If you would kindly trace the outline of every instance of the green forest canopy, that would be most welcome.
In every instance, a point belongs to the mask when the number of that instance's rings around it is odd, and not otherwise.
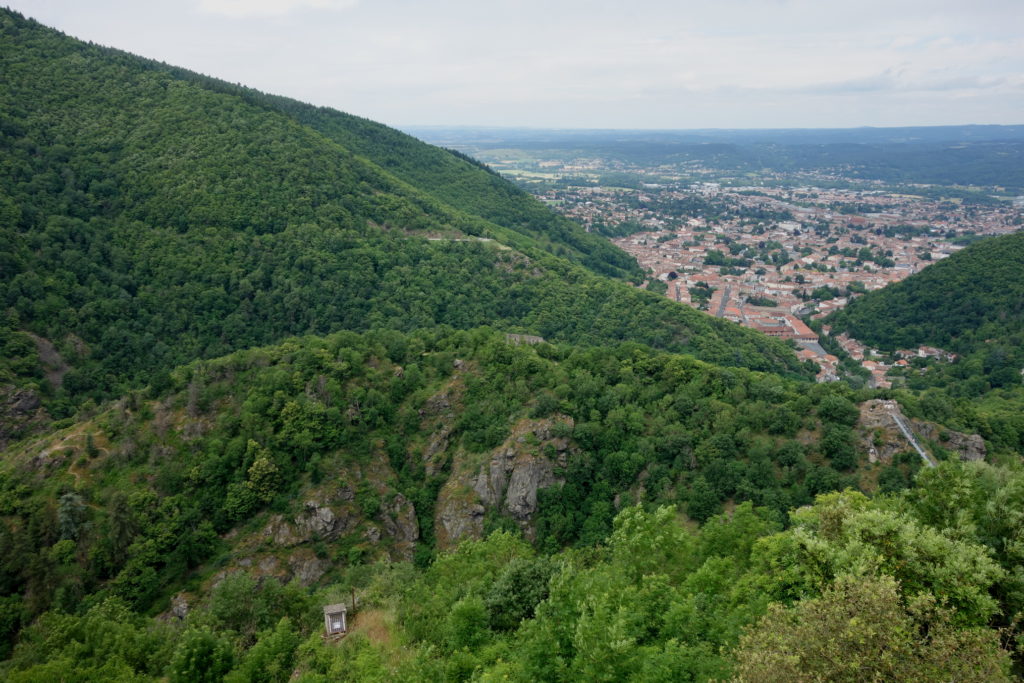
[[[262,94],[109,49],[86,45],[5,10],[0,16],[4,81],[0,86],[0,307],[0,340],[6,352],[0,380],[49,390],[25,332],[51,340],[70,368],[47,405],[55,415],[66,415],[85,398],[105,399],[146,384],[175,365],[301,334],[384,327],[405,330],[442,323],[464,328],[491,323],[557,340],[595,343],[630,339],[728,364],[809,375],[784,345],[604,277],[638,277],[637,265],[618,249],[567,221],[479,165],[369,121]]]

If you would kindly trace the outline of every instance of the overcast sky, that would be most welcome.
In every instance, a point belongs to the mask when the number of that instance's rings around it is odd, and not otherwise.
[[[715,128],[833,127],[1004,123],[1024,124],[1024,0],[473,0],[0,0],[25,14],[69,34],[264,90],[335,108],[393,125],[467,125],[587,128]]]

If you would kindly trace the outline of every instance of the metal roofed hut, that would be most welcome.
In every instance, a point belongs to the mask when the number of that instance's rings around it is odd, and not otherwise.
[[[339,637],[344,635],[347,631],[347,624],[346,620],[347,612],[347,606],[343,603],[328,605],[323,608],[325,624],[325,637]]]

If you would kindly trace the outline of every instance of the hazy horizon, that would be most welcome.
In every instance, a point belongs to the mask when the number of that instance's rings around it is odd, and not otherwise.
[[[770,131],[853,131],[863,129],[876,130],[960,128],[976,127],[999,128],[1015,128],[1024,127],[1024,114],[1020,122],[993,124],[966,122],[949,124],[881,126],[863,125],[839,126],[783,126],[763,127],[759,126],[741,127],[693,127],[681,128],[607,127],[587,127],[508,125],[484,125],[471,123],[457,124],[424,124],[408,123],[397,127],[412,129],[460,129],[544,131],[617,132],[654,132],[673,133],[696,132],[725,132],[740,131],[747,132]]]

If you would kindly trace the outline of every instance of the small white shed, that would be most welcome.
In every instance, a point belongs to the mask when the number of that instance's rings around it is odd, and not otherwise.
[[[325,624],[325,632],[327,636],[338,635],[343,634],[347,632],[347,625],[346,621],[347,607],[343,602],[339,604],[328,605],[323,608]]]

